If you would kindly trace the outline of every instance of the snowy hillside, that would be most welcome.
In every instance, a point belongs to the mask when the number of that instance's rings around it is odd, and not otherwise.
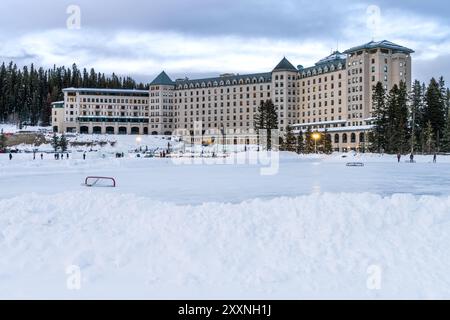
[[[84,192],[41,196],[34,193],[0,201],[0,247],[2,254],[0,261],[0,298],[38,297],[43,298],[203,298],[290,298],[448,298],[450,258],[448,254],[450,219],[450,197],[415,197],[408,195],[385,197],[372,194],[327,194],[275,199],[270,201],[254,200],[238,204],[210,203],[194,206],[181,206],[153,201],[151,197]],[[65,269],[72,264],[80,267],[83,280],[80,291],[69,291],[65,286]],[[371,265],[382,269],[381,290],[369,290],[366,283]]]

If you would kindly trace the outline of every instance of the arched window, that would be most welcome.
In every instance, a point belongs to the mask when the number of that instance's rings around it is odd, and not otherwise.
[[[348,137],[346,133],[345,132],[342,136],[342,141],[343,143],[347,143],[348,141]]]
[[[339,134],[335,134],[334,141],[337,145],[338,144],[340,143],[340,139]]]
[[[356,135],[357,134],[353,133],[351,135],[351,143],[356,143]]]
[[[365,134],[364,133],[360,133],[359,138],[360,143],[364,143],[365,141]]]

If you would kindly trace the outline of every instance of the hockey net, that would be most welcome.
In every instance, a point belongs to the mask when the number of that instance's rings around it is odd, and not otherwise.
[[[85,179],[85,186],[90,187],[106,187],[115,188],[116,186],[116,181],[114,178],[110,177],[104,177],[90,176]]]

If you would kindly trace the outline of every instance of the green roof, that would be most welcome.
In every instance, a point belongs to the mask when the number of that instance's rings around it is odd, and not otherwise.
[[[384,41],[372,41],[366,44],[349,49],[343,53],[348,54],[356,51],[370,49],[375,49],[379,48],[392,50],[395,52],[399,52],[409,54],[414,53],[414,50],[407,48],[386,40],[382,40]]]
[[[59,102],[54,102],[50,105],[52,105],[52,108],[64,108],[64,101],[57,101]]]
[[[278,71],[293,71],[297,72],[298,70],[284,57],[280,62],[275,68],[273,71],[273,72]]]
[[[329,63],[336,62],[343,62],[345,65],[346,59],[346,55],[338,51],[334,51],[332,54],[322,59],[316,63],[316,66],[324,65],[328,65]]]
[[[150,85],[175,85],[175,84],[165,72],[166,71],[163,71],[152,81]]]
[[[191,84],[201,86],[203,82],[206,86],[210,82],[214,87],[214,83],[220,84],[221,82],[226,83],[230,83],[230,85],[234,85],[233,82],[240,82],[240,80],[246,81],[249,80],[251,81],[255,79],[257,80],[257,83],[264,83],[271,82],[272,77],[272,73],[255,73],[257,74],[237,75],[232,74],[228,75],[224,75],[219,77],[206,78],[202,79],[195,79],[191,80],[187,79],[181,79],[176,81],[177,86],[182,85],[182,86]]]

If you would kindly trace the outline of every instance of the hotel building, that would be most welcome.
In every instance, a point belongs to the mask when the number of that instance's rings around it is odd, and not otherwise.
[[[304,131],[309,129],[331,135],[334,150],[341,151],[364,149],[368,134],[372,127],[372,88],[380,81],[388,91],[403,80],[411,88],[411,54],[415,51],[388,41],[372,42],[349,49],[342,53],[337,51],[308,68],[302,66],[294,67],[285,57],[271,72],[244,75],[234,74],[224,74],[218,77],[192,80],[186,78],[173,81],[164,71],[152,81],[148,91],[70,88],[64,90],[64,102],[53,105],[52,122],[55,131],[97,134],[134,134],[171,135],[176,129],[183,129],[189,132],[200,130],[204,133],[210,130],[225,130],[229,134],[238,134],[254,128],[254,117],[261,102],[270,99],[274,102],[278,116],[280,132],[284,132],[288,126]],[[201,123],[202,128],[196,128],[195,123]]]

